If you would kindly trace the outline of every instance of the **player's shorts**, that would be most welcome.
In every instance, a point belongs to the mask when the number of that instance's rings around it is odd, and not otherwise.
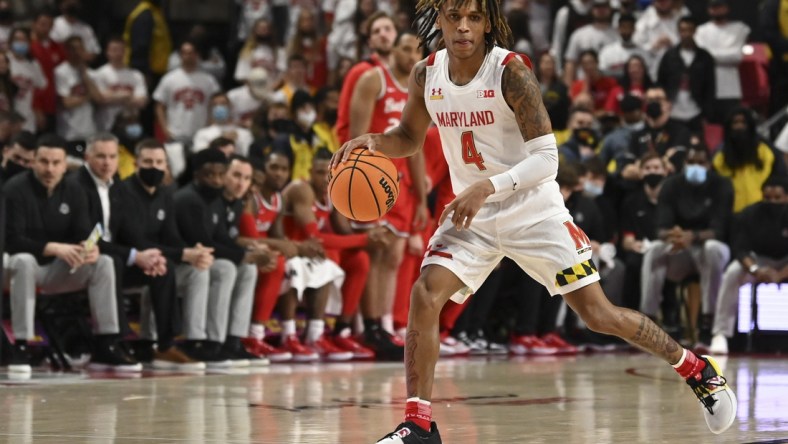
[[[344,271],[333,261],[326,259],[312,259],[301,257],[294,257],[285,261],[285,279],[283,279],[281,294],[294,289],[300,302],[306,289],[318,289],[328,284],[332,284],[329,293],[329,298],[326,310],[327,313],[340,313],[342,301],[341,289],[345,276]]]
[[[592,254],[589,239],[572,221],[572,217],[560,201],[542,199],[535,202],[531,192],[518,192],[501,201],[485,203],[472,221],[470,229],[456,230],[449,217],[443,223],[429,241],[429,246],[422,263],[422,268],[433,263],[451,270],[468,288],[452,296],[453,302],[462,303],[471,294],[477,291],[502,258],[509,257],[533,278],[547,288],[551,295],[566,294],[601,279],[591,259]]]
[[[351,221],[351,227],[358,230],[368,230],[381,225],[386,227],[392,231],[397,237],[405,238],[409,237],[412,231],[412,226],[415,215],[416,201],[409,191],[403,189],[392,209],[381,218],[373,221],[365,222],[359,222]]]

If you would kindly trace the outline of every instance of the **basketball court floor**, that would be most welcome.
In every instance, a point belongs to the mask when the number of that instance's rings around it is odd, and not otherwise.
[[[350,363],[344,364],[275,365],[257,370],[188,375],[146,372],[133,378],[94,373],[61,374],[37,372],[28,380],[9,379],[4,373],[0,382],[0,442],[17,444],[38,443],[287,443],[372,443],[399,423],[403,412],[405,381],[401,363]],[[788,443],[788,359],[769,357],[733,357],[719,360],[738,395],[738,421],[722,436],[709,433],[696,398],[669,366],[644,354],[621,354],[566,357],[442,360],[437,367],[433,408],[445,444],[515,443]]]

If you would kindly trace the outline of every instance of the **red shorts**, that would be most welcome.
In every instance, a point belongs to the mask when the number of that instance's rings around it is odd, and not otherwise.
[[[408,190],[402,190],[405,192],[400,193],[395,204],[391,210],[381,218],[376,220],[365,222],[359,222],[351,221],[351,226],[355,229],[366,230],[378,226],[384,226],[390,229],[396,236],[404,238],[409,237],[412,231],[413,220],[415,216],[416,200]]]

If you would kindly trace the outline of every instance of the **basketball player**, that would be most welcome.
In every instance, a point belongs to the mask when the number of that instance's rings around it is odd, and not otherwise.
[[[412,291],[406,342],[405,365],[408,396],[404,422],[377,443],[442,443],[436,423],[431,421],[430,400],[439,345],[438,320],[441,308],[457,291],[476,291],[501,258],[508,256],[555,295],[559,293],[593,331],[618,336],[672,364],[701,401],[707,424],[713,433],[721,433],[734,422],[737,401],[715,361],[682,348],[644,314],[611,305],[599,284],[599,275],[591,259],[590,242],[587,236],[573,224],[555,181],[558,161],[557,148],[538,84],[529,62],[502,48],[511,44],[511,33],[497,0],[421,0],[418,5],[419,32],[425,46],[437,37],[446,46],[415,66],[409,82],[410,94],[400,124],[384,134],[366,134],[347,143],[334,155],[332,166],[346,160],[353,149],[361,146],[394,157],[411,156],[420,149],[431,120],[438,125],[456,197],[442,212],[438,229],[430,241],[430,252],[441,253],[425,257],[422,273]]]
[[[401,192],[393,209],[380,221],[397,235],[396,241],[384,248],[376,248],[371,251],[370,276],[367,282],[366,294],[362,304],[362,312],[365,322],[365,342],[379,353],[381,358],[400,359],[404,350],[400,346],[398,354],[385,345],[385,333],[379,331],[381,327],[390,333],[394,331],[391,316],[397,273],[402,262],[406,241],[415,227],[418,231],[424,227],[428,214],[426,206],[426,191],[424,158],[421,152],[407,159],[393,159],[400,176],[399,181]],[[421,57],[418,37],[412,32],[403,32],[398,35],[390,55],[388,66],[377,66],[365,72],[356,84],[351,103],[350,114],[350,135],[355,137],[368,132],[383,132],[397,125],[408,97],[407,82],[411,70]],[[360,228],[370,227],[366,224],[355,227]],[[388,325],[380,320],[385,317]]]

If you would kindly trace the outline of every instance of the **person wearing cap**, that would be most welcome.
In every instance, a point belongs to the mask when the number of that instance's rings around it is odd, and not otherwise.
[[[320,138],[318,133],[313,130],[317,119],[317,112],[314,99],[310,94],[304,91],[296,91],[293,97],[290,109],[291,113],[291,120],[296,123],[293,133],[279,136],[272,144],[273,150],[285,153],[289,158],[292,166],[292,180],[309,179],[313,155],[322,148],[329,149],[331,141]]]
[[[264,69],[258,67],[251,70],[244,84],[229,91],[227,95],[233,111],[232,116],[234,124],[248,129],[252,129],[252,121],[254,116],[260,109],[262,105],[266,103],[271,92],[268,72]]]
[[[729,6],[727,0],[711,0],[708,5],[708,12],[711,20],[699,26],[695,35],[696,44],[710,53],[714,59],[715,63],[716,98],[712,114],[708,116],[713,123],[722,123],[728,114],[736,107],[741,105],[742,91],[739,69],[743,56],[742,48],[746,43],[751,30],[744,22],[729,19]]]
[[[592,0],[591,14],[592,18],[592,23],[584,26],[573,32],[569,38],[569,42],[564,55],[564,80],[568,87],[572,85],[577,76],[577,67],[583,52],[589,50],[599,51],[606,45],[615,42],[619,40],[619,34],[611,25],[612,11],[609,0]]]
[[[200,245],[214,249],[215,260],[210,268],[210,289],[207,295],[203,292],[185,294],[183,322],[186,341],[185,350],[189,355],[207,363],[207,367],[248,366],[253,358],[241,346],[241,338],[246,336],[249,329],[257,272],[250,264],[265,266],[271,259],[269,252],[252,248],[244,249],[229,236],[226,211],[222,198],[228,160],[224,153],[215,149],[205,149],[193,155],[194,181],[176,192],[174,196],[174,207],[178,229],[184,241],[189,245]]]

